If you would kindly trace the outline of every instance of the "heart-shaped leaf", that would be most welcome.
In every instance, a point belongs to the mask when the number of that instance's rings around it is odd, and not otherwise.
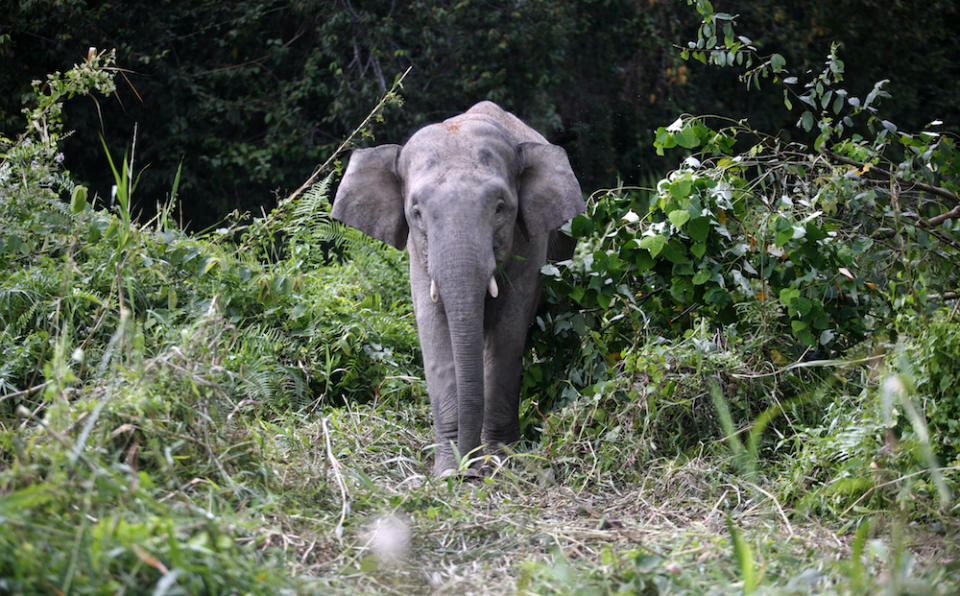
[[[668,217],[671,222],[676,228],[681,229],[690,219],[690,213],[686,210],[672,210],[668,215]]]
[[[645,236],[639,241],[640,248],[648,250],[650,253],[651,257],[656,257],[663,249],[666,244],[667,240],[664,236],[656,234],[654,235]]]

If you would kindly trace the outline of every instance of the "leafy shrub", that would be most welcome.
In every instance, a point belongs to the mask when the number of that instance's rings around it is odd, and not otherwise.
[[[922,322],[909,318],[901,322],[903,340],[907,343],[907,359],[910,369],[906,372],[915,378],[913,384],[921,410],[928,424],[934,447],[944,465],[957,465],[960,457],[960,326],[956,318],[956,309],[944,309],[938,311]]]
[[[542,430],[542,448],[551,461],[565,469],[563,476],[568,477],[571,471],[593,471],[596,480],[615,478],[624,482],[637,481],[645,472],[650,462],[669,454],[692,453],[703,448],[704,443],[724,433],[708,388],[720,382],[729,414],[738,428],[745,427],[772,403],[756,401],[756,396],[777,393],[772,379],[763,377],[750,380],[750,368],[743,358],[743,346],[716,344],[717,337],[704,334],[705,324],[675,340],[651,341],[625,350],[620,361],[609,372],[610,377],[582,390],[580,399],[551,411],[536,422]]]
[[[881,81],[861,100],[840,87],[845,67],[833,49],[822,69],[802,85],[779,54],[761,57],[749,41],[732,35],[732,15],[714,12],[709,2],[697,2],[704,24],[685,56],[724,66],[744,65],[743,81],[758,87],[761,79],[771,79],[782,91],[787,110],[801,105],[798,134],[819,132],[810,145],[762,133],[743,120],[683,115],[672,124],[658,129],[654,144],[659,152],[685,150],[680,166],[649,189],[618,189],[595,193],[587,213],[574,219],[566,230],[580,243],[572,260],[545,266],[547,307],[542,310],[526,387],[554,379],[570,379],[574,389],[552,386],[541,407],[570,402],[578,389],[610,376],[605,367],[618,360],[621,351],[659,336],[678,337],[700,319],[735,337],[755,337],[773,360],[839,354],[879,330],[896,333],[892,314],[898,309],[927,310],[928,299],[959,286],[957,224],[960,213],[960,155],[952,138],[935,132],[937,122],[918,134],[908,134],[880,117],[876,104],[886,94]],[[566,375],[550,369],[559,358],[546,357],[553,339],[561,352],[579,349],[580,355]],[[562,312],[567,300],[576,306],[576,312]]]
[[[762,56],[748,39],[733,34],[734,17],[697,1],[704,23],[685,57],[724,67],[742,67],[741,81],[756,89],[766,80],[796,120],[794,129],[769,136],[740,119],[684,115],[656,131],[655,148],[662,153],[678,153],[678,167],[647,188],[619,188],[593,193],[586,212],[565,229],[579,244],[571,260],[545,265],[545,301],[539,313],[524,374],[524,425],[530,435],[540,432],[544,447],[566,471],[584,472],[592,483],[607,477],[637,479],[659,455],[730,446],[733,462],[751,479],[773,472],[781,500],[841,518],[894,508],[911,518],[935,515],[950,503],[956,486],[956,352],[958,322],[951,306],[960,282],[960,158],[954,137],[940,133],[938,120],[918,132],[905,132],[881,116],[878,102],[887,95],[882,80],[861,99],[842,87],[845,67],[834,46],[819,72],[792,74],[780,54]]]
[[[136,592],[153,585],[156,591],[290,593],[297,587],[283,575],[277,551],[264,547],[243,510],[283,493],[282,456],[267,448],[268,441],[289,445],[302,439],[285,435],[280,421],[289,416],[314,417],[320,405],[423,394],[412,312],[404,282],[402,253],[381,254],[359,235],[341,230],[324,217],[328,184],[317,185],[298,206],[303,219],[259,221],[257,238],[249,240],[234,222],[199,237],[171,226],[168,216],[178,188],[175,180],[168,203],[150,222],[138,223],[129,211],[137,180],[132,149],[115,162],[104,143],[117,185],[117,206],[107,209],[59,168],[60,104],[72,94],[109,89],[109,56],[92,53],[85,63],[48,81],[23,135],[4,142],[0,177],[0,383],[0,592],[32,593],[56,587],[66,593]],[[331,258],[320,245],[323,229],[338,238],[345,260]],[[310,491],[321,506],[332,494],[322,481]],[[282,238],[290,244],[281,252],[262,239]]]

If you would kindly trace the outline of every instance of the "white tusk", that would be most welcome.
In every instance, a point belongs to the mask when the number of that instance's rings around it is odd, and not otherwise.
[[[436,303],[439,299],[439,295],[436,283],[433,279],[431,279],[430,290],[430,297],[432,302]]]
[[[491,276],[488,287],[488,291],[491,297],[496,298],[499,293],[499,289],[496,281],[495,276]]]

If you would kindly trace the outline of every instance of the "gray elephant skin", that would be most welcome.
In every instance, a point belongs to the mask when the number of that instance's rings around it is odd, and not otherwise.
[[[554,145],[511,113],[490,102],[481,102],[462,114],[419,130],[403,145],[383,145],[354,151],[335,197],[332,217],[392,246],[409,250],[411,291],[434,421],[436,449],[433,471],[438,477],[458,472],[453,445],[461,456],[476,456],[481,445],[494,452],[519,438],[519,393],[523,350],[527,331],[534,315],[540,294],[540,268],[560,243],[556,237],[560,225],[586,210],[581,190],[563,149]]]

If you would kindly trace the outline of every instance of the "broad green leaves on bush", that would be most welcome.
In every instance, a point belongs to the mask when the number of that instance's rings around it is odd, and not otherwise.
[[[938,119],[919,131],[907,132],[881,116],[880,102],[887,94],[882,80],[860,96],[842,88],[845,66],[834,47],[818,73],[793,73],[784,55],[760,56],[750,40],[733,35],[734,16],[714,12],[709,2],[697,2],[705,23],[687,56],[724,67],[743,68],[741,79],[759,90],[761,81],[772,83],[785,108],[796,116],[794,129],[771,135],[756,129],[745,119],[683,115],[656,131],[652,142],[658,154],[675,157],[677,167],[645,188],[622,187],[593,193],[586,212],[564,230],[579,242],[572,259],[544,267],[546,300],[539,314],[524,372],[524,423],[529,427],[578,428],[581,435],[641,436],[653,443],[688,448],[687,438],[718,432],[706,422],[717,415],[704,403],[706,375],[726,383],[719,403],[732,413],[733,426],[760,428],[791,420],[777,431],[777,449],[808,455],[805,450],[820,450],[802,464],[818,484],[812,499],[843,511],[871,492],[878,503],[889,503],[889,491],[876,491],[892,475],[908,476],[937,468],[922,437],[927,426],[937,435],[928,442],[939,456],[955,460],[957,440],[949,347],[956,321],[933,313],[952,308],[960,284],[960,158],[954,137],[941,133]],[[917,390],[902,399],[923,399],[912,416],[882,420],[875,400],[883,380],[868,372],[833,375],[831,367],[848,359],[863,364],[891,354],[901,333],[915,348]],[[896,445],[896,457],[876,461],[882,444]],[[748,389],[745,379],[771,379],[772,387]],[[716,370],[707,364],[720,354],[736,355]],[[675,358],[649,360],[658,345]],[[679,360],[688,363],[684,374],[672,370]],[[810,381],[822,374],[823,389]]]

